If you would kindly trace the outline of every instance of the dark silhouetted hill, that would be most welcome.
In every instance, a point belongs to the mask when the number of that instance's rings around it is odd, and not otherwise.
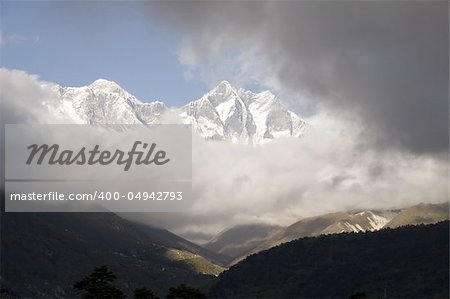
[[[159,296],[164,296],[169,288],[183,283],[206,290],[222,269],[196,253],[207,251],[165,230],[149,227],[126,220],[113,213],[1,213],[1,274],[2,297],[10,296],[39,298],[46,297],[73,297],[77,295],[72,289],[73,283],[92,271],[96,267],[106,265],[117,277],[116,286],[124,291],[127,296],[131,296],[133,289],[140,287],[149,287]],[[218,254],[210,254],[215,258]]]
[[[346,298],[358,292],[367,294],[371,298],[382,298],[386,292],[388,298],[449,298],[449,221],[436,224],[412,226],[362,233],[346,233],[305,238],[289,242],[251,256],[221,274],[217,283],[210,292],[211,297],[217,298]]]

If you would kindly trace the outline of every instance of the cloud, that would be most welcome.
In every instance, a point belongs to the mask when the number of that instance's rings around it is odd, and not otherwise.
[[[185,1],[181,3],[151,3],[146,11],[151,13],[151,19],[155,24],[164,25],[182,34],[183,40],[180,51],[180,61],[186,65],[191,75],[195,74],[210,83],[224,78],[233,81],[257,80],[261,84],[289,93],[294,97],[308,98],[319,107],[333,108],[335,114],[350,113],[359,116],[365,128],[360,141],[378,149],[397,148],[418,154],[442,154],[448,150],[448,117],[449,113],[448,94],[448,40],[449,36],[448,15],[448,1],[392,1],[322,1],[238,2],[234,1],[206,2]]]
[[[394,148],[383,151],[360,145],[359,138],[366,130],[358,118],[341,116],[336,117],[334,109],[323,111],[306,119],[312,126],[304,138],[277,139],[267,145],[252,147],[222,142],[209,142],[194,138],[193,157],[193,204],[183,213],[128,213],[123,216],[167,228],[179,233],[214,233],[226,227],[238,224],[260,222],[287,225],[303,217],[349,209],[371,209],[403,207],[422,202],[442,202],[448,198],[448,164],[430,155],[417,155]],[[58,100],[51,91],[53,84],[39,81],[38,77],[21,71],[1,69],[0,75],[2,123],[53,123],[61,120],[46,109],[45,101]],[[172,121],[172,114],[166,121]]]
[[[41,40],[40,39],[39,35],[29,36],[22,35],[14,33],[7,35],[3,35],[0,31],[0,46],[7,44],[22,44],[33,43],[33,44],[37,43]]]
[[[362,209],[399,208],[423,202],[444,202],[448,195],[448,165],[430,156],[419,156],[394,149],[381,152],[368,148],[361,148],[358,142],[361,126],[352,119],[337,119],[328,113],[320,113],[307,120],[312,124],[312,130],[302,139],[278,139],[264,146],[251,147],[221,142],[206,142],[197,140],[193,153],[193,181],[194,203],[185,213],[167,214],[135,215],[145,222],[163,226],[179,233],[191,234],[197,232],[212,234],[226,227],[239,224],[264,222],[271,224],[288,225],[302,218],[325,213],[351,209]]]
[[[29,74],[24,71],[16,70],[11,70],[4,68],[0,68],[0,107],[2,124],[28,123],[48,122],[54,118],[49,112],[45,104],[48,101],[56,100],[55,95],[49,87],[44,85],[44,82],[40,81],[38,76]]]
[[[0,161],[1,167],[0,178],[2,185],[0,188],[4,188],[4,145],[5,135],[4,124],[31,123],[46,122],[51,120],[52,116],[48,112],[44,105],[45,101],[53,99],[52,94],[49,90],[42,86],[42,83],[37,76],[29,74],[23,71],[0,68],[0,121],[2,129],[0,135],[0,141],[1,145],[0,152]]]

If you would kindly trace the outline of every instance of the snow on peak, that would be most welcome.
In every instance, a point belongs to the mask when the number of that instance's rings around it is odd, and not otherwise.
[[[113,92],[122,91],[124,92],[125,90],[118,84],[116,82],[105,79],[100,78],[91,83],[88,87],[92,88],[93,89],[109,91]]]
[[[308,126],[298,115],[284,107],[281,101],[269,91],[257,93],[233,87],[228,81],[222,81],[214,88],[198,99],[180,108],[169,108],[161,101],[148,102],[144,103],[120,87],[116,82],[104,79],[98,79],[88,86],[80,87],[62,87],[58,90],[62,101],[58,107],[52,107],[57,114],[68,116],[77,123],[100,124],[155,124],[162,123],[165,112],[171,112],[171,116],[177,114],[181,123],[192,124],[194,130],[197,134],[206,139],[230,141],[234,143],[249,144],[262,144],[279,137],[301,137]]]
[[[217,88],[226,88],[231,89],[233,88],[229,81],[225,80],[222,80],[217,86]]]
[[[94,82],[93,81],[91,85],[96,85],[109,84],[113,84],[117,85],[117,83],[111,80],[106,79],[102,78],[100,78],[96,79]]]
[[[363,224],[364,227],[364,231],[368,231],[366,230],[372,231],[381,229],[389,220],[388,219],[369,210],[366,210],[352,215],[353,220]]]
[[[233,87],[228,81],[222,81],[221,83],[203,96],[199,100],[193,101],[182,108],[182,115],[185,119],[185,122],[193,124],[195,130],[207,139],[222,140],[228,140],[236,143],[259,144],[265,143],[275,138],[284,137],[299,137],[303,135],[307,127],[306,123],[297,115],[293,112],[286,109],[278,99],[269,91],[265,91],[257,93]]]
[[[329,226],[323,230],[323,233],[329,234],[331,233],[356,232],[375,231],[380,229],[390,220],[370,210],[367,210],[356,213],[344,213],[343,217]]]

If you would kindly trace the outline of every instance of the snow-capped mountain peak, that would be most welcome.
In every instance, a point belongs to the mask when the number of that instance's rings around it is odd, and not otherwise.
[[[201,97],[201,99],[205,99],[207,100],[215,107],[225,102],[227,102],[231,100],[235,100],[239,95],[237,89],[232,86],[231,85],[228,81],[221,81],[218,85]]]
[[[369,210],[353,214],[348,214],[348,216],[343,218],[329,226],[324,230],[324,233],[330,233],[353,232],[358,232],[373,231],[381,229],[390,219]]]
[[[102,78],[100,78],[92,82],[89,86],[94,87],[100,88],[115,87],[120,87],[115,81],[109,80]]]
[[[199,100],[191,102],[182,108],[182,115],[185,119],[187,123],[193,124],[195,130],[201,133],[201,135],[208,139],[229,140],[236,143],[242,143],[259,144],[267,142],[274,138],[283,137],[300,137],[304,132],[307,126],[305,122],[294,113],[286,109],[282,104],[270,91],[266,91],[258,93],[235,88],[227,81],[222,81],[221,83],[203,96]]]
[[[232,86],[230,82],[226,80],[222,80],[218,85],[211,90],[211,92],[221,92],[232,91],[236,91],[236,88]]]
[[[195,132],[206,139],[230,141],[235,143],[250,144],[262,144],[279,137],[298,137],[302,136],[307,127],[306,123],[295,113],[285,108],[280,100],[269,91],[257,93],[233,87],[228,81],[223,81],[197,100],[193,101],[182,107],[170,109],[161,101],[143,103],[115,82],[104,79],[99,79],[86,86],[78,87],[64,87],[58,86],[54,88],[60,99],[59,105],[49,108],[58,115],[71,118],[75,123],[102,124],[155,124],[162,123],[164,114],[170,112],[178,116],[180,122],[192,125]]]
[[[123,94],[127,94],[131,96],[129,93],[118,84],[116,82],[105,79],[97,79],[89,85],[86,87],[94,91],[99,92],[112,93]]]

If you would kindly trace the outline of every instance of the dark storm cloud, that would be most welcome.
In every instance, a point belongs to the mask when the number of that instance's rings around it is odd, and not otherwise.
[[[238,49],[245,52],[250,49],[260,55],[262,64],[266,65],[264,74],[258,74],[263,78],[271,78],[280,88],[293,94],[306,92],[312,99],[335,109],[336,113],[349,112],[358,114],[364,121],[366,129],[361,137],[362,142],[380,148],[401,148],[416,153],[442,153],[448,150],[448,82],[449,50],[448,1],[402,1],[296,2],[292,1],[274,2],[190,2],[177,2],[155,2],[147,11],[151,11],[151,19],[160,24],[166,24],[183,33],[184,39],[182,52],[186,57],[181,60],[200,68],[204,65],[209,66],[206,61],[220,58],[220,54],[231,49]]]

